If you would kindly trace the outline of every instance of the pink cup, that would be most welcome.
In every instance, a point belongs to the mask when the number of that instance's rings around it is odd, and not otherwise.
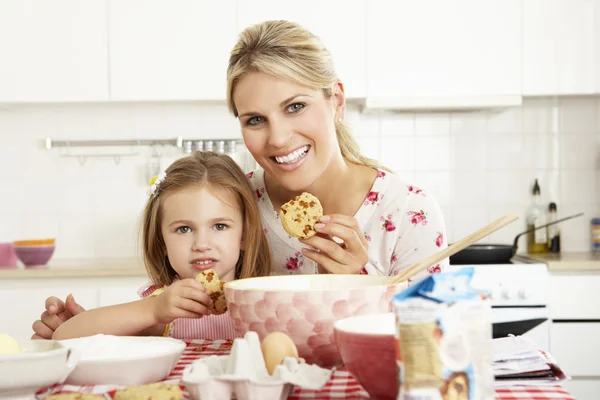
[[[4,243],[0,243],[0,268],[16,268],[17,264],[17,257],[15,252],[14,247],[12,242],[6,242]]]

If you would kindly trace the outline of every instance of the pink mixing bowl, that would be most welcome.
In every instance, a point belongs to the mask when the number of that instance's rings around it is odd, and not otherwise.
[[[396,363],[395,342],[395,315],[391,313],[378,314],[351,317],[335,322],[334,329],[337,343],[343,362],[354,377],[369,394],[371,398],[382,400],[396,400],[399,387],[398,371]]]
[[[46,265],[54,253],[55,247],[54,245],[40,245],[38,246],[15,246],[14,249],[17,256],[20,261],[27,267],[41,267]]]
[[[406,283],[390,285],[388,276],[322,274],[324,275],[288,275],[243,279],[225,283],[224,288],[230,316],[237,334],[243,336],[248,330],[257,332],[261,340],[270,332],[279,331],[285,333],[291,337],[297,347],[299,355],[307,361],[325,367],[329,367],[341,364],[342,360],[335,342],[333,326],[336,321],[351,316],[391,312],[391,299],[399,291],[406,288]]]

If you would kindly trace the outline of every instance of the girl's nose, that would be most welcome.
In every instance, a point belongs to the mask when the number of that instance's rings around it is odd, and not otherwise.
[[[212,249],[212,246],[208,238],[210,236],[206,235],[198,234],[195,238],[193,245],[193,250],[196,251],[207,251]]]

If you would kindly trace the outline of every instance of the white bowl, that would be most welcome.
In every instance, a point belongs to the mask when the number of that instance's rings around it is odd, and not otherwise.
[[[77,352],[73,352],[56,341],[40,340],[31,340],[19,343],[25,352],[9,355],[0,355],[0,399],[32,396],[39,390],[45,387],[64,382],[77,363]]]
[[[129,386],[129,385],[150,383],[164,380],[173,370],[186,347],[186,343],[180,340],[166,337],[126,337],[107,335],[98,335],[89,337],[60,341],[65,346],[77,350],[80,354],[78,364],[66,381],[67,384],[80,385],[87,385],[108,384]]]

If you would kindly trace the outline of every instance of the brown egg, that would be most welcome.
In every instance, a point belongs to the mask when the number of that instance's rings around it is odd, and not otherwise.
[[[262,342],[261,347],[266,366],[268,372],[272,375],[276,366],[282,363],[283,359],[286,357],[298,358],[299,357],[297,349],[294,343],[290,337],[284,333],[280,332],[272,332],[265,337]]]

